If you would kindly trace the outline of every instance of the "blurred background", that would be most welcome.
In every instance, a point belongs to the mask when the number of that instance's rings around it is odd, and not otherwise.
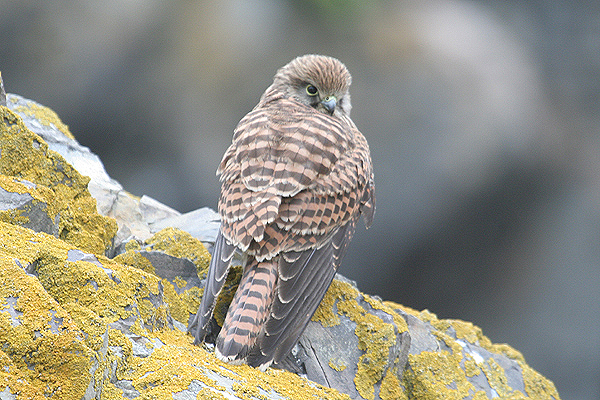
[[[353,75],[353,119],[370,143],[376,178],[377,212],[372,229],[359,228],[340,271],[364,291],[418,309],[427,308],[442,318],[465,319],[479,325],[493,342],[506,342],[521,351],[531,366],[554,381],[563,399],[600,399],[600,5],[599,1],[529,0],[430,1],[340,0],[223,0],[219,1],[93,0],[0,1],[0,68],[7,92],[19,94],[55,109],[81,143],[100,156],[109,174],[135,195],[146,194],[184,213],[205,206],[216,208],[219,188],[215,170],[231,139],[234,126],[256,103],[277,69],[298,55],[318,52],[342,59]]]

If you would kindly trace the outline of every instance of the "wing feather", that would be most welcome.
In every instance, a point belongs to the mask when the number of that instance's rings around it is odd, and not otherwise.
[[[199,309],[193,321],[189,324],[188,331],[194,334],[196,344],[201,343],[209,332],[210,321],[218,296],[224,285],[235,250],[235,246],[227,242],[220,230],[215,241],[213,253],[204,289],[204,292]]]
[[[277,363],[284,358],[295,344],[314,313],[328,289],[355,230],[356,217],[338,229],[322,248],[307,250],[291,263],[285,261],[285,257],[280,258],[279,263],[280,274],[290,277],[287,281],[280,279],[277,284],[277,291],[278,295],[274,297],[269,318],[257,341],[258,346],[249,354],[248,361],[249,365],[259,366],[272,359]]]

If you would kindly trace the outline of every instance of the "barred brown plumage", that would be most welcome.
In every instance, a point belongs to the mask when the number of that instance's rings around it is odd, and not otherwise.
[[[367,228],[371,225],[375,209],[373,174],[368,144],[349,117],[351,107],[348,89],[352,80],[349,72],[341,62],[331,56],[307,55],[295,59],[280,69],[254,109],[243,118],[234,131],[233,140],[217,170],[222,184],[219,206],[221,225],[217,238],[200,308],[189,329],[195,336],[195,343],[201,343],[209,333],[214,306],[225,281],[234,251],[245,253],[244,272],[216,342],[216,356],[227,361],[245,362],[253,366],[265,367],[286,357],[299,338],[331,283],[354,232],[358,217],[362,214]]]

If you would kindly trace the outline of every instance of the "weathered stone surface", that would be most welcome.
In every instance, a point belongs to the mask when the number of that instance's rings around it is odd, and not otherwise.
[[[428,311],[419,312],[360,293],[353,283],[338,275],[293,353],[282,366],[298,374],[272,368],[264,373],[250,367],[225,364],[215,358],[210,345],[194,346],[185,328],[198,308],[210,256],[203,243],[211,244],[219,226],[214,211],[202,209],[183,215],[145,196],[139,199],[126,193],[116,182],[99,172],[95,191],[106,213],[118,218],[119,234],[112,220],[96,213],[95,203],[86,188],[88,181],[30,129],[53,131],[49,138],[76,163],[93,153],[77,144],[57,117],[49,123],[47,108],[9,95],[9,101],[30,121],[26,124],[6,107],[0,107],[0,365],[0,399],[118,399],[125,398],[186,399],[209,398],[246,399],[412,399],[559,398],[554,385],[529,367],[518,352],[506,345],[492,344],[475,325],[457,320],[440,320]],[[214,324],[220,324],[240,278],[240,268],[233,267],[216,307]],[[98,159],[95,172],[104,170]]]
[[[89,178],[82,175],[75,169],[59,154],[51,150],[43,139],[27,127],[20,117],[5,107],[0,107],[0,173],[3,177],[0,181],[0,185],[4,190],[5,206],[9,205],[11,199],[20,198],[17,203],[12,204],[16,207],[0,211],[0,220],[30,227],[38,225],[47,231],[84,250],[99,254],[110,253],[117,226],[114,220],[96,213],[96,201],[90,194],[87,188]],[[26,193],[32,198],[29,202]],[[11,103],[11,96],[7,102]]]
[[[35,263],[39,265],[45,263],[44,250],[50,253],[64,249],[65,243],[55,239],[56,245],[52,250],[39,246],[27,246],[32,241],[44,241],[45,237],[43,233],[37,234],[28,229],[0,222],[0,300],[2,307],[0,314],[0,340],[2,351],[0,358],[3,380],[2,394],[0,398],[39,399],[52,396],[60,399],[75,398],[92,399],[98,394],[100,387],[95,387],[95,379],[99,371],[99,359],[102,354],[102,348],[97,346],[96,351],[88,346],[85,339],[86,334],[78,328],[69,311],[52,298],[37,278],[27,273],[28,266]]]
[[[412,338],[407,365],[401,384],[406,393],[417,398],[427,398],[438,392],[443,398],[504,398],[517,399],[524,398],[547,399],[558,399],[558,394],[553,384],[528,366],[520,353],[506,344],[494,344],[482,334],[481,329],[468,322],[457,320],[441,320],[427,310],[420,312],[389,302],[384,302],[407,320],[408,331]]]
[[[379,300],[360,293],[353,283],[338,275],[329,290],[326,297],[301,338],[294,355],[299,360],[294,365],[301,365],[309,379],[329,387],[334,387],[352,398],[379,399],[399,398],[401,394],[399,385],[394,393],[385,392],[389,380],[400,381],[406,364],[411,340],[405,320],[394,311]]]
[[[6,95],[4,87],[2,77],[0,72],[0,106],[6,106]]]
[[[138,198],[125,191],[122,186],[108,175],[100,159],[86,147],[79,144],[73,137],[67,127],[52,110],[35,102],[13,94],[7,94],[7,107],[21,117],[25,126],[32,132],[41,137],[50,149],[58,153],[72,166],[89,181],[87,186],[91,194],[96,200],[98,213],[116,219],[118,223],[119,229],[114,245],[118,246],[125,241],[133,239],[146,240],[156,231],[150,230],[149,225],[161,219],[180,215],[177,211],[146,196]]]
[[[36,195],[37,185],[27,181],[0,175],[0,211],[7,211],[15,216],[19,215],[20,225],[31,229],[37,232],[44,232],[56,236],[59,234],[59,216],[57,215],[52,219],[44,199]]]
[[[201,241],[206,244],[213,244],[216,237],[220,226],[220,217],[215,211],[207,207],[205,207],[184,214],[165,218],[149,224],[153,233],[165,228],[172,227],[180,229],[189,233]]]

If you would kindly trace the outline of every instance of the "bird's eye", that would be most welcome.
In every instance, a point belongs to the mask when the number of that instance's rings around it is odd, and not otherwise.
[[[318,89],[313,85],[309,85],[306,87],[306,91],[309,96],[316,96],[318,93]]]

